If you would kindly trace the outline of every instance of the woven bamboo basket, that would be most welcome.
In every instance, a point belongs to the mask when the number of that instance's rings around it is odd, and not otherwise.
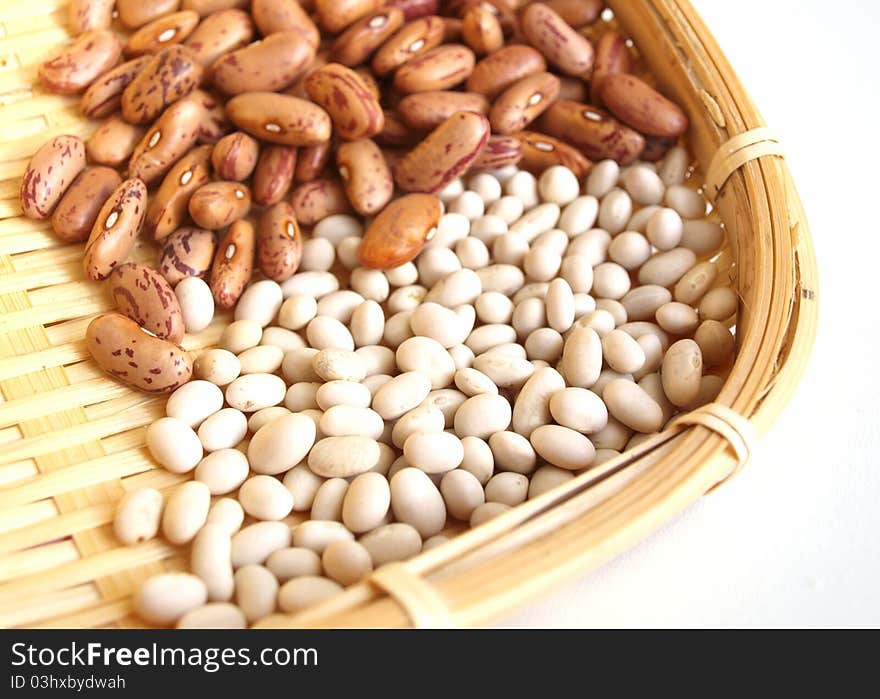
[[[631,36],[661,88],[687,111],[692,125],[687,137],[715,217],[727,227],[727,246],[718,260],[724,283],[733,283],[741,299],[736,331],[739,354],[715,403],[679,418],[663,432],[617,458],[410,561],[381,567],[370,579],[297,616],[276,615],[262,622],[261,626],[483,626],[559,581],[595,568],[636,543],[743,466],[756,435],[767,429],[795,390],[811,349],[818,312],[815,260],[804,213],[775,137],[768,129],[713,38],[687,0],[607,0],[617,23]],[[102,374],[87,356],[84,331],[92,316],[112,307],[104,287],[82,280],[82,246],[61,244],[46,223],[23,219],[18,202],[19,179],[29,156],[51,136],[63,133],[86,135],[95,127],[77,113],[77,98],[49,95],[34,87],[37,65],[68,38],[66,0],[0,0],[0,627],[130,627],[142,624],[131,612],[131,594],[147,575],[185,567],[185,552],[158,540],[132,547],[119,546],[109,527],[117,500],[128,490],[144,486],[168,489],[183,479],[154,466],[144,445],[145,426],[163,413],[164,399],[137,394]],[[189,350],[212,345],[218,338],[222,319],[184,343]]]

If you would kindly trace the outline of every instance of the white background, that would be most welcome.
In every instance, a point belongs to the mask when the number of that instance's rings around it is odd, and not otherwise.
[[[820,328],[812,358],[799,390],[741,474],[622,557],[595,573],[552,592],[505,622],[512,626],[603,627],[880,626],[880,377],[880,227],[877,213],[880,206],[880,53],[876,31],[880,24],[880,5],[866,0],[735,0],[692,0],[768,122],[780,135],[812,229],[819,265]]]

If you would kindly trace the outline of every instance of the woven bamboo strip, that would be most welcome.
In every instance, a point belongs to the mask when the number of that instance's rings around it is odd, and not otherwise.
[[[112,478],[122,478],[151,468],[151,463],[148,457],[142,452],[121,453],[113,454],[37,476],[32,480],[16,487],[0,492],[0,507],[10,507],[54,496],[69,490],[99,483]]]
[[[16,272],[5,276],[0,280],[0,294],[10,293],[16,291],[25,291],[50,286],[56,283],[76,282],[82,275],[82,262],[78,262],[60,263],[56,266],[52,266]]]
[[[0,616],[0,625],[5,628],[20,627],[29,627],[42,620],[70,613],[95,604],[100,598],[99,594],[91,583],[45,595],[41,598],[39,606],[29,605],[22,605],[5,610]]]
[[[14,529],[22,529],[36,523],[53,518],[59,514],[57,506],[51,499],[24,506],[0,511],[0,533],[10,531]]]
[[[74,244],[50,249],[37,249],[12,256],[11,261],[16,273],[23,275],[38,270],[53,270],[60,271],[62,264],[82,263],[83,246],[79,244]],[[83,282],[82,273],[73,281]],[[66,280],[58,278],[55,283],[59,283]]]
[[[39,575],[28,575],[0,585],[0,614],[10,606],[16,606],[29,597],[34,597],[90,581],[96,577],[102,577],[147,562],[172,555],[174,548],[158,539],[127,547],[114,548],[58,566],[51,576]]]
[[[15,522],[19,525],[15,528],[0,527],[0,553],[8,553],[19,549],[23,549],[83,532],[111,521],[114,508],[110,505],[104,505],[82,508],[60,515],[53,502],[48,500],[8,510],[8,514],[17,515]],[[30,520],[21,516],[20,512],[32,512]]]
[[[37,472],[35,464],[31,461],[26,461],[22,462],[14,462],[0,467],[0,486],[7,486],[11,484],[34,476]]]
[[[51,543],[17,552],[0,557],[0,583],[9,580],[37,573],[63,563],[78,559],[79,553],[71,540]]]

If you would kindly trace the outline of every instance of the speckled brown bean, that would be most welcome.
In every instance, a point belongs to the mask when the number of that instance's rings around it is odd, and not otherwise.
[[[566,23],[575,28],[580,27],[594,23],[599,17],[604,7],[604,2],[601,0],[547,0],[546,4],[554,10]]]
[[[99,166],[86,168],[76,177],[55,209],[51,220],[53,229],[58,237],[65,242],[79,242],[87,239],[94,223],[103,204],[121,182],[119,174],[111,168]]]
[[[245,220],[239,220],[232,224],[218,246],[211,270],[210,285],[215,302],[220,308],[227,309],[234,306],[250,279],[253,269],[255,250],[255,230],[253,225]]]
[[[86,143],[86,153],[90,162],[115,167],[121,166],[129,158],[135,147],[144,135],[144,129],[130,124],[118,116],[113,116],[103,122],[93,133]]]
[[[444,25],[443,39],[444,43],[460,43],[462,39],[462,20],[454,17],[446,17],[442,17]]]
[[[491,135],[471,166],[471,171],[491,171],[519,163],[523,156],[523,145],[517,138],[510,136]]]
[[[630,70],[631,59],[629,49],[626,45],[626,39],[622,34],[613,29],[608,29],[602,35],[596,45],[596,53],[593,71],[590,80],[590,94],[592,102],[597,104],[601,103],[601,96],[600,87],[605,78],[609,75],[619,73],[626,73]]]
[[[421,131],[430,131],[458,111],[471,111],[485,115],[489,114],[489,102],[483,95],[476,93],[449,91],[426,91],[408,95],[401,100],[397,109],[406,126]]]
[[[342,139],[351,140],[370,137],[381,131],[384,124],[384,114],[376,98],[357,73],[343,65],[336,63],[330,63],[310,75],[306,81],[306,89],[311,99],[325,109],[331,117],[336,132]]]
[[[382,209],[390,200],[394,190],[394,183],[391,171],[381,151],[371,139],[361,139],[356,141],[341,143],[337,146],[336,162],[348,198],[355,210],[363,216],[372,216]]]
[[[232,125],[226,117],[223,101],[211,93],[201,90],[194,90],[184,99],[195,102],[203,108],[203,113],[199,125],[198,142],[204,144],[213,144],[232,130]]]
[[[439,5],[439,0],[386,0],[386,6],[392,6],[400,8],[404,14],[405,20],[409,22],[428,15],[436,15]]]
[[[273,143],[296,146],[305,146],[314,145],[328,141],[331,134],[331,121],[329,115],[321,107],[302,99],[288,95],[264,92],[254,92],[238,95],[227,102],[226,112],[231,121],[240,128],[254,136]]]
[[[383,5],[383,0],[315,0],[314,7],[320,27],[330,34],[336,34],[361,18],[378,10]]]
[[[114,6],[114,0],[71,0],[68,6],[68,25],[72,34],[78,34],[92,30],[109,29],[112,21]]]
[[[357,66],[366,61],[375,50],[380,46],[402,26],[404,19],[403,13],[400,9],[392,7],[373,13],[362,18],[353,24],[338,37],[331,47],[331,56],[334,61],[350,67]]]
[[[435,196],[422,194],[409,194],[394,200],[373,219],[365,233],[359,251],[359,260],[365,267],[383,269],[396,267],[411,260],[419,253],[431,236],[435,234],[441,213],[440,202]]]
[[[494,133],[506,135],[520,131],[533,121],[551,105],[558,95],[560,86],[559,79],[551,73],[543,72],[521,79],[509,87],[494,101],[489,117]]]
[[[197,226],[207,229],[216,230],[225,227],[247,215],[251,207],[251,199],[249,187],[239,182],[217,181],[205,184],[195,191],[189,201],[188,209],[191,217]]]
[[[510,36],[515,32],[517,23],[515,9],[519,4],[524,6],[525,2],[513,2],[509,0],[452,0],[445,4],[444,12],[455,17],[463,17],[467,10],[472,7],[480,7],[492,13],[497,19],[505,36]]]
[[[126,62],[112,69],[105,73],[92,83],[82,96],[80,103],[80,109],[85,116],[94,119],[106,117],[116,111],[120,106],[122,93],[131,82],[151,61],[151,56],[142,56]]]
[[[177,230],[166,238],[159,255],[159,271],[173,287],[186,276],[205,277],[209,270],[214,256],[216,244],[216,238],[214,232],[192,227],[185,227]]]
[[[129,176],[141,178],[148,185],[166,173],[195,143],[197,139],[200,120],[203,113],[203,108],[193,101],[183,100],[173,104],[164,112],[143,137],[132,154],[129,165]]]
[[[169,393],[190,379],[192,372],[192,362],[185,350],[170,342],[148,334],[134,321],[119,313],[105,313],[92,320],[86,332],[87,350],[101,369],[129,385],[149,393]]]
[[[501,25],[495,12],[481,5],[474,5],[467,8],[462,17],[462,37],[467,45],[478,54],[489,54],[501,48],[504,43],[504,35]]]
[[[564,99],[579,102],[584,102],[588,101],[588,94],[587,85],[583,80],[566,76],[560,77],[560,89],[558,99]]]
[[[203,69],[196,56],[191,50],[183,46],[175,45],[160,50],[123,91],[121,102],[122,114],[126,121],[135,124],[143,124],[153,121],[169,104],[191,93],[202,79]]]
[[[116,0],[116,6],[120,20],[124,26],[130,29],[136,29],[162,16],[176,11],[180,5],[180,0],[152,0],[148,2],[141,0]]]
[[[289,146],[271,145],[262,149],[252,180],[254,203],[265,206],[276,203],[282,199],[290,187],[298,158],[297,149]]]
[[[498,96],[508,87],[517,81],[528,76],[546,71],[547,67],[546,61],[539,51],[531,47],[522,45],[510,45],[491,54],[477,63],[466,84],[466,90],[483,94],[491,100]]]
[[[297,158],[294,178],[297,183],[309,182],[319,176],[324,169],[329,159],[331,147],[330,141],[328,141],[317,145],[304,147],[299,150]]]
[[[542,3],[532,3],[525,8],[521,14],[521,29],[529,43],[540,51],[550,63],[567,75],[576,77],[587,75],[593,67],[594,51],[589,41],[566,23],[554,10]]]
[[[112,32],[105,30],[84,32],[72,44],[65,46],[57,57],[47,61],[40,66],[38,73],[40,80],[53,92],[64,94],[75,94],[82,91],[94,80],[116,65],[121,55],[121,44]]]
[[[645,139],[641,134],[622,124],[606,113],[591,106],[565,100],[556,100],[540,118],[538,125],[541,130],[576,147],[591,160],[613,159],[620,164],[629,164],[639,157],[645,146]]]
[[[385,124],[382,131],[375,135],[374,139],[381,145],[388,148],[410,148],[420,140],[422,135],[418,132],[408,127],[397,112],[388,110],[384,110]]]
[[[254,0],[251,4],[251,13],[260,33],[264,36],[280,32],[298,32],[306,43],[316,48],[320,42],[320,33],[317,27],[308,14],[305,2],[296,2],[296,0]]]
[[[471,112],[458,112],[442,123],[400,161],[394,169],[394,180],[400,188],[406,191],[436,192],[466,172],[483,148],[489,136],[490,128],[488,120],[482,115]]]
[[[576,149],[560,140],[540,133],[528,131],[522,131],[515,135],[521,142],[523,155],[521,163],[521,167],[538,175],[551,166],[561,165],[567,167],[580,179],[589,172],[591,165],[590,161]]]
[[[387,75],[402,65],[418,56],[440,45],[444,37],[444,23],[440,17],[432,16],[426,16],[410,22],[404,26],[381,46],[373,58],[371,65],[375,74],[381,77]]]
[[[640,157],[641,161],[656,162],[663,158],[670,149],[676,145],[677,138],[673,137],[663,137],[646,135],[645,138],[645,147]]]
[[[213,13],[223,10],[233,8],[243,9],[251,4],[250,0],[182,0],[181,5],[182,9],[196,11],[200,16],[205,17]]]
[[[216,173],[220,178],[233,181],[242,181],[251,175],[256,165],[259,154],[259,146],[257,141],[250,136],[242,132],[234,132],[223,137],[214,145],[211,160],[213,166]]]
[[[106,278],[118,264],[123,263],[134,245],[137,236],[142,226],[146,211],[147,197],[147,188],[141,180],[133,178],[121,183],[103,205],[91,231],[84,253],[84,273],[87,278],[96,281]]]
[[[257,251],[259,267],[267,277],[278,282],[283,282],[295,273],[299,266],[302,255],[302,238],[293,208],[288,202],[280,202],[265,210],[259,220],[257,231]]]
[[[211,175],[210,160],[212,146],[206,145],[194,148],[180,159],[168,172],[159,188],[150,199],[144,224],[145,233],[160,242],[178,228],[186,217],[188,204],[193,192],[210,180]]]
[[[330,62],[329,49],[321,49],[301,76],[290,86],[284,90],[285,94],[291,95],[302,99],[309,100],[305,87],[305,82],[311,74],[326,65]]]
[[[292,193],[291,201],[297,219],[303,226],[311,226],[330,215],[350,212],[351,208],[344,189],[339,181],[331,179],[318,179],[298,185]]]
[[[199,23],[199,15],[192,11],[182,11],[162,16],[141,27],[129,37],[125,47],[125,54],[129,56],[137,56],[147,54],[153,54],[170,45],[179,44],[187,38]]]
[[[394,87],[401,92],[408,93],[426,91],[444,90],[460,84],[470,76],[475,67],[475,57],[471,48],[458,44],[442,45],[407,62],[396,71],[394,78]]]
[[[609,111],[622,121],[641,132],[649,135],[670,138],[682,135],[688,129],[688,120],[683,111],[674,103],[666,98],[646,83],[633,75],[623,74],[613,74],[605,77],[601,85],[600,91],[602,99]]]
[[[245,46],[253,40],[255,32],[254,23],[249,14],[239,9],[228,9],[210,15],[204,18],[183,43],[192,50],[203,67],[207,68],[222,55],[236,50]]]
[[[79,137],[71,135],[61,135],[52,139],[39,148],[29,162],[22,177],[20,192],[20,202],[24,215],[33,219],[44,219],[49,217],[69,186],[86,165],[85,148],[83,141]]]
[[[108,281],[111,295],[119,311],[158,337],[179,345],[184,335],[184,324],[180,306],[172,288],[166,279],[150,267],[136,263],[126,263],[116,267],[109,276]]]
[[[302,40],[301,35],[295,32],[283,32],[269,35],[260,41],[219,57],[211,66],[210,71],[213,84],[228,94],[235,95],[248,92],[261,91],[272,92],[281,90],[289,85],[303,73],[311,62],[315,55],[314,47]]]

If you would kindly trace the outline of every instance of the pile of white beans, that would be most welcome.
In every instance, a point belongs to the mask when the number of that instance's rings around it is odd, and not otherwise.
[[[148,426],[146,443],[155,459],[169,471],[195,477],[164,496],[151,488],[129,493],[120,504],[114,527],[119,540],[131,545],[162,534],[171,544],[191,545],[191,573],[167,573],[148,579],[135,598],[137,612],[150,623],[183,627],[246,626],[276,611],[296,612],[369,575],[374,568],[444,543],[450,519],[477,525],[605,461],[662,428],[675,413],[715,399],[733,358],[737,294],[722,283],[712,258],[723,242],[723,229],[707,220],[704,197],[687,185],[688,153],[676,147],[658,164],[641,163],[622,169],[611,160],[596,164],[583,184],[565,167],[551,167],[538,178],[514,168],[454,182],[439,195],[446,208],[435,235],[416,260],[384,272],[356,266],[363,221],[341,214],[319,221],[305,245],[300,271],[286,282],[256,281],[245,291],[216,349],[205,350],[195,361],[194,380],[177,389],[167,401],[167,416]],[[204,326],[214,314],[205,282],[191,277],[180,299],[189,331]]]

